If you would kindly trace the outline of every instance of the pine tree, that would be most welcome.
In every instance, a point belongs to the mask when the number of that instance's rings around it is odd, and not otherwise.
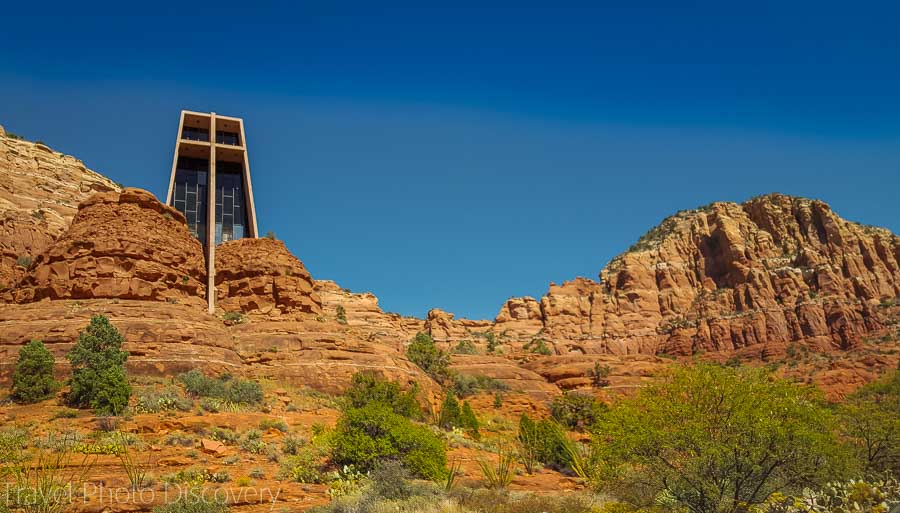
[[[34,403],[47,398],[57,391],[59,387],[53,376],[54,358],[40,340],[32,340],[20,349],[19,356],[12,379],[12,396],[15,401],[23,403]]]
[[[461,425],[471,434],[473,438],[478,439],[480,438],[479,425],[476,415],[468,402],[464,401],[462,405],[461,416]]]
[[[446,429],[451,429],[455,427],[461,427],[462,423],[461,419],[462,415],[459,403],[454,393],[452,392],[448,392],[442,404],[439,419],[439,427]]]
[[[70,405],[76,407],[89,407],[101,414],[117,415],[123,412],[128,402],[131,392],[124,365],[129,353],[121,350],[124,338],[105,316],[97,315],[92,317],[89,326],[80,333],[78,341],[67,356],[73,370],[71,381],[71,389],[67,398]]]

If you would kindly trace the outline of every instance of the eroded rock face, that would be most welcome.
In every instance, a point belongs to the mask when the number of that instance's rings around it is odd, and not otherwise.
[[[91,299],[87,300],[59,300],[22,304],[8,304],[0,308],[0,378],[7,379],[12,373],[20,347],[32,339],[42,340],[55,356],[58,370],[63,374],[68,367],[65,355],[77,341],[79,332],[87,327],[93,315],[106,315],[126,339],[123,348],[129,352],[128,371],[138,375],[172,376],[196,368],[211,374],[229,373],[240,374],[243,370],[242,360],[235,348],[234,338],[220,320],[191,305],[139,300]]]
[[[675,214],[642,238],[632,249],[613,260],[601,273],[601,282],[580,278],[551,288],[541,301],[545,337],[566,348],[564,352],[630,354],[634,353],[687,355],[701,351],[729,351],[755,345],[783,346],[796,341],[824,350],[853,348],[866,335],[882,327],[882,317],[878,312],[878,302],[900,295],[900,245],[897,237],[887,230],[859,225],[841,219],[822,202],[774,194],[739,203],[715,203],[698,210]]]
[[[0,129],[0,190],[0,291],[11,288],[26,274],[27,263],[48,248],[53,241],[65,231],[77,211],[78,204],[93,193],[120,190],[119,186],[107,178],[86,168],[80,160],[54,151],[44,145],[13,138]],[[0,293],[0,302],[5,294]]]
[[[450,342],[460,340],[470,340],[479,333],[489,330],[492,326],[492,322],[483,320],[456,319],[454,314],[435,308],[430,310],[427,314],[424,325],[424,330],[437,342]]]
[[[110,298],[178,302],[199,306],[204,306],[206,272],[201,245],[188,231],[183,215],[173,208],[163,205],[150,192],[130,188],[120,192],[97,193],[81,203],[70,228],[47,249],[35,259],[27,275],[14,292],[14,300],[20,304],[49,299],[87,299]]]
[[[241,239],[227,242],[217,246],[215,254],[217,306],[223,310],[255,314],[322,314],[322,302],[315,291],[312,278],[300,260],[290,253],[282,241],[266,238],[254,239]]]

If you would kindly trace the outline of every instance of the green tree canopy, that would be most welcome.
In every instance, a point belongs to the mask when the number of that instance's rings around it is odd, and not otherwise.
[[[32,340],[20,349],[19,355],[12,378],[12,396],[15,401],[26,403],[34,403],[47,398],[57,391],[59,387],[53,376],[54,357],[40,340]]]
[[[417,400],[418,387],[414,384],[409,391],[403,391],[398,383],[387,380],[373,373],[365,372],[357,372],[352,376],[350,388],[344,393],[349,408],[359,408],[372,403],[379,403],[387,405],[397,414],[409,418],[420,419],[422,415],[421,408]]]
[[[347,410],[340,419],[332,439],[332,460],[339,465],[352,464],[362,471],[372,471],[380,461],[392,459],[399,459],[407,469],[419,476],[427,479],[438,480],[446,475],[446,446],[428,427],[414,423],[408,419],[393,412],[389,406],[379,403],[373,403],[363,407]]]
[[[896,475],[900,474],[900,371],[894,371],[879,380],[866,385],[850,396],[840,410],[842,432],[852,443],[864,465],[867,473],[891,471]]]
[[[76,407],[90,407],[102,414],[118,415],[124,411],[131,393],[124,365],[129,353],[120,349],[124,339],[117,329],[110,323],[108,318],[102,315],[94,315],[86,329],[81,332],[78,341],[66,356],[72,367],[71,389],[67,398],[70,405]]]
[[[626,488],[636,491],[635,496],[621,498],[636,503],[666,499],[695,513],[734,512],[764,501],[774,492],[785,492],[820,483],[832,476],[847,462],[847,455],[836,440],[833,416],[823,404],[817,391],[773,377],[764,370],[746,368],[734,369],[712,365],[699,365],[675,370],[665,379],[642,390],[635,397],[620,401],[598,419],[594,435],[595,453],[601,462],[599,477],[601,485],[621,496]]]
[[[423,332],[419,332],[413,339],[407,348],[406,352],[407,358],[421,368],[434,379],[440,383],[444,383],[449,378],[449,356],[443,351],[436,346],[431,336]]]

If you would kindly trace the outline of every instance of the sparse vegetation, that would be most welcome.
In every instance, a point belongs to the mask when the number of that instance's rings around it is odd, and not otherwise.
[[[31,256],[25,255],[19,255],[16,260],[16,265],[22,268],[27,269],[31,267],[33,260]]]
[[[510,449],[504,448],[500,448],[497,453],[498,458],[496,463],[492,463],[484,459],[479,459],[478,464],[483,476],[484,484],[488,489],[498,489],[503,490],[507,488],[512,481],[515,475],[515,453]]]
[[[599,401],[593,396],[589,394],[576,392],[567,392],[552,399],[550,406],[551,416],[561,425],[569,429],[584,431],[589,430],[603,413],[608,409],[605,404]]]
[[[196,370],[178,375],[177,380],[183,384],[187,393],[196,398],[211,398],[220,400],[233,405],[259,405],[263,400],[263,394],[262,389],[258,382],[236,378],[226,374],[216,378],[210,377]]]
[[[245,315],[241,312],[234,311],[225,312],[222,316],[222,320],[235,324],[242,324],[245,320]]]
[[[457,344],[452,351],[453,354],[458,354],[475,355],[479,353],[474,343],[470,340],[460,340]]]
[[[531,353],[536,354],[548,356],[553,354],[553,352],[547,344],[543,338],[537,337],[532,339],[523,346],[524,350]]]
[[[336,308],[336,319],[339,323],[343,324],[347,323],[346,311],[343,305],[338,304]]]
[[[487,376],[453,373],[452,378],[451,390],[459,397],[463,398],[483,392],[500,392],[508,390],[509,387],[504,383],[496,379]]]

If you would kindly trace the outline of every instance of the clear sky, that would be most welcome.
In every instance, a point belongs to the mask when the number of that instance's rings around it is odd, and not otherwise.
[[[123,184],[165,194],[180,108],[244,117],[261,232],[273,230],[318,278],[332,279],[353,290],[375,292],[386,310],[421,316],[433,305],[469,318],[493,318],[507,297],[545,294],[549,282],[593,276],[612,258],[668,214],[718,200],[740,200],[773,191],[824,199],[844,218],[900,230],[900,2],[563,2],[490,4],[486,2],[223,2],[9,3],[3,5],[0,59],[0,125],[84,160],[88,166]]]

